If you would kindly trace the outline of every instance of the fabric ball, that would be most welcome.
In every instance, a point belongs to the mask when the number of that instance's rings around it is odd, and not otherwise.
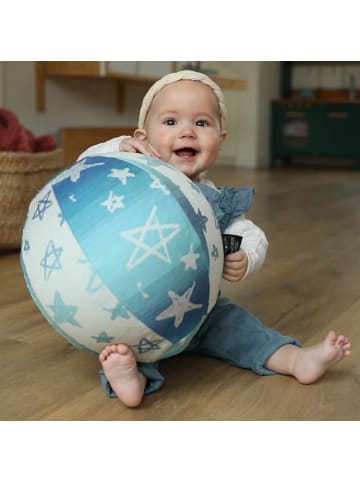
[[[223,251],[221,235],[212,208],[195,183],[171,166],[156,159],[138,154],[118,152],[100,156],[85,157],[59,174],[42,189],[31,202],[23,231],[21,262],[26,282],[33,299],[49,323],[75,347],[97,353],[107,345],[115,343],[126,343],[133,349],[138,361],[148,362],[175,355],[185,349],[204,321],[217,300],[223,268]]]

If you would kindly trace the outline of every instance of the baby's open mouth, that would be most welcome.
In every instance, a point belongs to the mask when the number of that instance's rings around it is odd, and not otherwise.
[[[191,148],[180,148],[182,149],[175,150],[175,154],[180,157],[185,157],[183,158],[190,157],[188,158],[193,157],[197,154],[197,151],[195,149]]]

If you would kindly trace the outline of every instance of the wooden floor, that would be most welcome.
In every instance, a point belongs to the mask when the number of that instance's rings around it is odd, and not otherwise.
[[[209,176],[219,184],[253,185],[257,188],[256,202],[248,216],[264,229],[270,242],[267,260],[261,272],[239,284],[223,283],[223,294],[229,295],[273,328],[296,337],[305,344],[318,342],[331,327],[349,336],[353,345],[352,355],[312,386],[303,386],[290,377],[280,376],[262,377],[245,370],[234,368],[219,360],[197,356],[177,357],[161,362],[166,383],[160,391],[145,398],[142,406],[134,410],[123,407],[118,400],[107,398],[100,384],[98,376],[99,365],[95,356],[74,349],[48,325],[30,298],[24,283],[16,252],[0,254],[0,420],[360,420],[360,172],[352,170],[314,170],[307,168],[290,167],[256,172],[230,169],[214,169]]]

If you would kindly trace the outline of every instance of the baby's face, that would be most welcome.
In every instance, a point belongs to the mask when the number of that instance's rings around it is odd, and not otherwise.
[[[227,133],[221,130],[219,109],[216,97],[210,87],[198,81],[182,80],[164,87],[154,98],[146,119],[145,126],[146,137],[148,141],[160,154],[161,159],[171,164],[193,180],[197,180],[200,173],[212,166],[216,159]]]

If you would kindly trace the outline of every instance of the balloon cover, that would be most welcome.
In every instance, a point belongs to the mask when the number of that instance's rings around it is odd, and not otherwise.
[[[212,208],[196,184],[171,166],[159,160],[138,154],[114,152],[110,154],[83,158],[59,174],[44,187],[31,202],[23,231],[21,254],[21,263],[28,288],[37,306],[53,328],[76,347],[99,354],[106,345],[125,342],[132,348],[138,361],[149,362],[174,355],[185,349],[204,321],[217,299],[223,267],[223,250],[221,236]]]

